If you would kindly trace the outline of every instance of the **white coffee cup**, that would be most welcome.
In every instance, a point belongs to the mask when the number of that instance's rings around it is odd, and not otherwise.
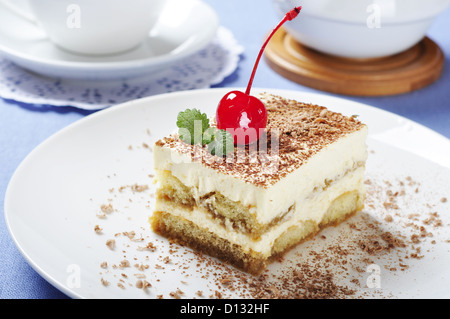
[[[107,55],[120,53],[131,49],[142,43],[156,23],[164,7],[166,0],[27,0],[32,12],[22,12],[25,10],[16,7],[11,0],[2,0],[12,11],[30,19],[34,19],[36,23],[48,36],[53,43],[61,48],[78,54],[99,55]]]

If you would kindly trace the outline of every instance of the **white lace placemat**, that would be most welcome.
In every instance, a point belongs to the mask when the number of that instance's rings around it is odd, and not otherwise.
[[[38,75],[21,68],[10,61],[0,56],[0,97],[6,99],[34,105],[35,107],[50,106],[69,106],[87,110],[96,110],[135,99],[162,93],[194,89],[207,88],[220,83],[228,76],[234,72],[238,65],[243,49],[237,42],[232,33],[224,27],[220,27],[214,40],[204,49],[190,57],[176,63],[167,69],[149,77],[142,77],[125,80],[88,82],[76,80],[54,79]]]

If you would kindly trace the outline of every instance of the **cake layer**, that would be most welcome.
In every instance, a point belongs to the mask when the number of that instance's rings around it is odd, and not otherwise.
[[[323,220],[319,223],[311,220],[307,220],[290,226],[275,238],[270,246],[269,253],[255,251],[243,243],[239,244],[239,239],[233,236],[232,232],[214,232],[204,223],[198,223],[198,221],[190,220],[189,216],[195,215],[202,216],[201,209],[196,208],[192,209],[169,201],[162,200],[157,210],[150,219],[151,226],[155,232],[172,240],[220,259],[236,267],[253,274],[258,274],[265,268],[271,260],[283,254],[292,247],[313,236],[325,226],[338,224],[361,209],[361,195],[356,191],[342,194],[333,201],[324,216]]]
[[[335,200],[345,194],[353,194],[346,202],[351,203],[353,206],[343,209],[347,212],[361,210],[363,206],[365,194],[363,179],[364,168],[362,167],[348,173],[341,178],[327,185],[326,189],[310,192],[309,196],[302,201],[300,205],[294,205],[291,209],[288,214],[277,223],[265,229],[265,231],[256,236],[244,227],[234,227],[233,219],[222,216],[218,218],[217,214],[212,214],[208,207],[199,202],[192,205],[187,205],[179,200],[179,197],[172,197],[158,196],[155,209],[157,211],[170,212],[171,214],[190,221],[202,228],[205,229],[221,238],[227,239],[232,243],[241,246],[244,251],[254,251],[260,253],[266,257],[272,255],[272,247],[276,239],[287,230],[291,227],[301,226],[305,222],[310,221],[317,225],[322,224],[326,224],[337,219],[334,217],[329,217],[330,207],[333,207]],[[166,188],[162,188],[159,194],[164,194]],[[161,185],[167,185],[168,182],[163,181]],[[184,197],[183,193],[179,193],[182,199]]]
[[[253,239],[257,239],[272,228],[294,216],[299,213],[297,207],[303,207],[307,204],[307,200],[314,197],[316,193],[326,191],[330,186],[335,184],[340,181],[342,177],[331,179],[327,179],[322,187],[317,186],[308,193],[302,201],[300,197],[295,201],[294,200],[287,210],[282,212],[267,223],[263,224],[259,223],[251,212],[251,207],[245,206],[238,202],[232,201],[218,192],[212,192],[205,195],[201,195],[196,187],[188,187],[168,171],[157,171],[157,178],[160,182],[160,186],[157,191],[157,200],[167,200],[177,204],[192,208],[195,206],[204,208],[215,220],[215,222],[239,232],[245,233]],[[354,174],[355,170],[359,169],[358,174],[362,177],[364,166],[356,166],[352,171],[348,171],[343,177]],[[363,194],[362,180],[358,179],[354,185],[346,186],[350,189],[355,187],[360,189],[361,194]]]
[[[204,208],[210,215],[214,217],[217,223],[231,227],[238,231],[248,233],[255,237],[259,237],[269,226],[259,224],[250,212],[249,208],[242,205],[241,203],[232,201],[221,194],[217,192],[212,192],[206,195],[200,196],[197,188],[193,187],[188,187],[181,183],[177,178],[172,175],[170,171],[156,171],[157,180],[161,183],[157,191],[157,200],[167,200],[191,209],[195,206]]]
[[[250,213],[258,224],[264,225],[269,223],[277,217],[286,212],[294,205],[302,205],[302,201],[311,194],[312,189],[323,189],[332,180],[339,179],[348,172],[364,166],[367,156],[365,142],[368,129],[364,126],[358,130],[345,136],[317,151],[315,155],[299,166],[294,165],[285,169],[282,162],[279,163],[279,170],[285,170],[285,177],[271,185],[262,185],[249,182],[232,173],[216,169],[192,158],[190,153],[182,153],[170,145],[156,145],[154,151],[156,171],[168,171],[184,185],[191,189],[195,189],[199,198],[212,193],[218,193],[234,202],[238,202],[244,207],[248,207]]]
[[[219,237],[213,233],[180,216],[173,215],[167,212],[160,211],[156,211],[151,218],[151,223],[152,227],[155,232],[176,242],[207,254],[213,257],[216,257],[225,262],[238,268],[253,274],[257,274],[266,267],[267,262],[265,257],[255,252],[249,251],[243,251],[237,244],[232,244],[229,240]]]

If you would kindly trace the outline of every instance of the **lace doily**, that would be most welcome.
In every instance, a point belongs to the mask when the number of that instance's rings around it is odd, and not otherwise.
[[[125,80],[91,82],[63,79],[53,79],[41,76],[28,71],[16,65],[0,55],[0,96],[5,99],[31,104],[36,107],[49,106],[69,106],[87,110],[97,110],[128,101],[157,94],[185,90],[207,88],[220,83],[228,76],[234,72],[238,65],[240,57],[244,49],[239,45],[230,31],[224,27],[220,27],[213,41],[204,49],[184,60],[179,61],[167,69],[149,77],[141,77]]]

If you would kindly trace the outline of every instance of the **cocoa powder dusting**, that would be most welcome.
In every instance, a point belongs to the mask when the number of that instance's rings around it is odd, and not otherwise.
[[[261,187],[270,187],[294,170],[300,167],[319,151],[346,135],[365,129],[366,125],[352,117],[345,116],[339,113],[333,112],[322,106],[308,104],[266,93],[262,93],[258,96],[267,108],[267,126],[265,132],[257,143],[243,149],[236,147],[233,156],[226,158],[211,155],[206,147],[188,144],[180,140],[176,133],[157,141],[155,147],[169,148],[171,151],[190,156],[191,160],[224,174],[230,175],[248,183]],[[272,146],[272,141],[276,141],[276,147]],[[294,119],[287,122],[286,119]]]
[[[376,289],[367,289],[368,269],[374,265],[394,276],[400,276],[422,260],[426,254],[425,244],[437,244],[435,233],[447,225],[442,220],[436,205],[448,205],[440,196],[434,203],[427,203],[420,212],[409,209],[408,203],[412,203],[421,189],[420,183],[409,177],[399,180],[382,181],[368,178],[365,182],[367,193],[364,210],[337,226],[325,229],[311,240],[304,242],[275,261],[260,276],[252,276],[215,259],[161,238],[154,238],[148,225],[143,225],[134,231],[127,229],[116,234],[114,251],[118,253],[116,259],[102,262],[99,266],[99,284],[108,289],[138,289],[149,298],[204,298],[311,299],[390,298],[391,296]],[[158,285],[169,280],[173,288],[170,292],[162,293],[157,289]],[[137,202],[138,192],[124,193],[119,191],[118,195],[131,197],[133,203]],[[101,219],[102,224],[97,226],[107,233],[107,219]],[[125,209],[117,209],[117,214],[124,214]],[[149,214],[153,211],[149,202]],[[443,241],[444,245],[448,244],[448,239]],[[152,189],[145,190],[152,194]]]

